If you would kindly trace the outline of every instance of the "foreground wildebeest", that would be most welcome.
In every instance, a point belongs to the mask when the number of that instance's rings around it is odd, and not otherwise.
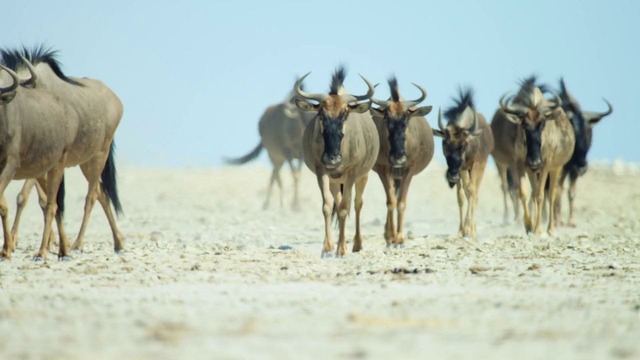
[[[78,119],[76,113],[69,104],[53,93],[42,89],[19,86],[20,82],[18,75],[7,67],[0,64],[0,68],[10,75],[12,85],[0,89],[0,164],[0,211],[4,234],[4,244],[0,255],[0,259],[10,259],[15,246],[8,224],[8,209],[4,195],[4,191],[11,180],[16,179],[35,178],[42,179],[46,176],[46,184],[42,181],[47,197],[42,245],[48,242],[52,228],[51,224],[56,208],[56,193],[59,187],[68,154],[68,150],[73,143],[78,127]],[[66,238],[61,237],[59,257],[69,256],[69,245]],[[34,72],[31,81],[36,81]]]
[[[270,106],[265,111],[258,124],[261,141],[248,155],[235,159],[226,159],[226,163],[237,165],[246,163],[258,157],[264,147],[267,152],[273,166],[266,199],[262,208],[268,208],[272,193],[274,182],[277,182],[280,192],[280,203],[282,207],[283,197],[283,192],[281,179],[279,173],[285,161],[289,164],[294,179],[294,192],[293,209],[299,209],[299,180],[303,157],[302,140],[304,131],[312,116],[301,111],[295,106],[296,93],[292,90],[291,94],[282,103]],[[297,158],[298,164],[293,163]]]
[[[512,161],[506,163],[519,179],[520,197],[524,212],[525,228],[527,232],[533,231],[536,235],[542,233],[542,212],[544,200],[544,188],[548,176],[550,181],[549,196],[551,204],[555,201],[558,180],[563,167],[572,156],[575,140],[572,126],[561,107],[562,101],[558,95],[554,95],[554,101],[545,99],[542,91],[535,83],[535,77],[531,77],[523,82],[517,95],[505,100],[506,94],[500,99],[500,108],[495,114],[492,124],[496,145],[495,158],[505,165],[504,158]],[[534,225],[527,206],[526,192],[522,178],[526,170],[532,189],[532,202],[535,206],[536,214]],[[550,206],[548,233],[553,235],[555,227],[554,207]],[[510,154],[500,153],[501,157],[496,155],[499,146],[501,152],[509,148]]]
[[[613,112],[613,108],[609,102],[605,99],[604,100],[608,107],[607,111],[601,113],[597,112],[583,111],[578,103],[572,95],[568,92],[563,79],[560,79],[560,97],[562,100],[562,107],[570,121],[573,127],[575,136],[575,145],[572,157],[564,167],[559,182],[560,190],[556,199],[556,208],[555,213],[557,222],[561,217],[561,208],[562,190],[567,175],[570,181],[568,194],[569,202],[569,225],[575,226],[574,211],[574,203],[577,179],[586,172],[588,166],[587,161],[587,154],[590,148],[592,139],[592,128],[604,117],[609,115]]]
[[[433,131],[424,117],[431,111],[432,106],[414,107],[426,98],[427,94],[425,90],[418,85],[414,84],[421,92],[421,96],[413,101],[403,101],[400,96],[396,78],[392,77],[388,82],[391,93],[391,99],[387,101],[372,98],[372,102],[380,107],[371,109],[380,140],[380,147],[376,162],[373,169],[379,176],[384,187],[387,199],[387,215],[384,234],[387,246],[400,246],[406,242],[403,229],[407,195],[412,177],[425,169],[433,157],[434,149]],[[397,230],[394,222],[394,212],[397,206]]]
[[[356,233],[354,239],[353,252],[361,251],[362,245],[362,237],[360,231],[360,214],[363,203],[362,196],[369,173],[376,161],[380,147],[377,129],[369,112],[371,102],[358,102],[370,99],[374,92],[374,87],[367,79],[361,76],[369,88],[365,95],[357,96],[348,94],[342,85],[346,75],[344,68],[339,67],[333,75],[329,93],[312,94],[304,92],[300,87],[307,74],[297,81],[294,89],[301,99],[296,99],[296,104],[301,110],[316,113],[305,130],[303,140],[304,160],[309,169],[316,174],[323,200],[322,210],[325,220],[325,237],[322,256],[329,256],[333,250],[330,225],[335,200],[339,223],[339,238],[336,253],[338,257],[346,254],[345,231],[346,218],[350,210],[352,189],[355,183]],[[307,101],[319,102],[314,104]]]
[[[438,111],[438,130],[434,130],[434,134],[443,138],[442,146],[448,167],[446,177],[450,187],[456,186],[460,221],[458,237],[470,236],[475,239],[477,235],[474,213],[478,202],[478,190],[481,182],[488,158],[495,146],[491,129],[483,115],[477,112],[474,108],[471,88],[464,90],[460,89],[459,98],[454,100],[455,104],[445,111],[446,125],[442,120],[442,112]],[[467,199],[467,207],[466,216],[464,212],[464,200],[465,194]]]
[[[30,85],[53,93],[74,110],[77,115],[77,123],[73,124],[75,131],[75,137],[65,156],[64,163],[65,167],[80,165],[83,174],[88,182],[88,186],[82,223],[78,236],[72,247],[75,250],[81,251],[84,243],[84,236],[92,208],[96,200],[100,202],[110,224],[114,241],[114,249],[117,253],[123,249],[123,237],[118,229],[110,206],[113,205],[117,213],[122,211],[117,191],[113,136],[123,114],[122,104],[117,96],[106,86],[97,79],[68,77],[62,73],[54,52],[41,47],[30,50],[1,50],[3,62],[21,71],[27,66],[32,75]],[[45,259],[47,245],[44,241],[34,259]],[[66,237],[60,226],[59,228],[60,237]],[[48,179],[42,178],[38,182],[48,183]],[[21,56],[26,57],[28,61],[20,61]],[[68,257],[66,253],[59,256]]]

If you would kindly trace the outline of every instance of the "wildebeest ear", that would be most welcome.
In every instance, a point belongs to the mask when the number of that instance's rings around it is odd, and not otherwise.
[[[363,113],[368,111],[371,107],[371,102],[362,102],[364,103],[349,104],[348,106],[351,112],[358,113]]]
[[[16,95],[16,91],[13,91],[9,92],[0,94],[0,104],[7,104],[13,100]]]
[[[433,135],[443,138],[445,138],[446,137],[444,132],[438,129],[433,129]]]
[[[370,110],[373,116],[384,117],[384,112],[383,110],[379,108],[371,107]]]
[[[300,99],[296,99],[295,102],[297,107],[301,110],[307,112],[317,112],[319,108],[320,104],[312,104]]]
[[[410,110],[410,117],[419,116],[425,116],[431,112],[432,108],[432,106],[422,106],[424,107],[420,107],[414,110]]]
[[[601,114],[587,112],[583,112],[583,117],[587,125],[587,126],[592,127],[599,123],[602,118],[604,117],[600,115]]]

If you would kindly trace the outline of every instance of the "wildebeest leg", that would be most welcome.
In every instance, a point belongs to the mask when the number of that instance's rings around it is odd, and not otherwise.
[[[263,209],[268,209],[273,190],[273,186],[277,179],[279,179],[279,172],[283,164],[284,163],[280,160],[276,160],[272,159],[273,168],[270,180],[267,191],[267,196],[263,206]]]
[[[520,214],[520,206],[519,195],[520,183],[521,179],[517,176],[513,176],[512,180],[514,185],[512,186],[514,187],[509,189],[509,194],[511,198],[513,206],[514,214],[514,222],[519,222]]]
[[[457,197],[459,208],[459,231],[457,237],[461,238],[465,236],[464,231],[464,212],[465,198],[463,186],[464,186],[462,179],[456,184],[456,189]]]
[[[555,224],[556,218],[555,211],[556,209],[554,205],[556,200],[558,185],[558,179],[562,170],[562,168],[556,169],[549,172],[549,184],[550,182],[549,190],[549,218],[548,231],[547,229],[549,235],[554,235],[555,229]]]
[[[299,167],[296,167],[293,161],[293,159],[288,159],[288,161],[292,175],[294,183],[294,197],[292,207],[295,211],[300,209],[299,198],[299,183],[300,171]]]
[[[531,218],[527,204],[527,194],[526,185],[522,178],[522,173],[520,170],[517,175],[519,180],[519,192],[521,204],[523,208],[524,216],[524,223],[526,232],[529,233],[532,231],[533,227]]]
[[[368,179],[368,175],[365,175],[360,178],[356,180],[355,187],[355,202],[356,224],[356,233],[354,237],[353,249],[351,250],[354,252],[359,252],[362,248],[362,238],[360,228],[360,217],[361,211],[363,204],[363,198],[362,196]]]
[[[412,179],[412,175],[407,175],[402,180],[400,194],[400,198],[397,205],[397,213],[398,219],[397,217],[398,226],[395,243],[401,247],[405,242],[404,227],[404,217],[406,209],[406,198],[407,200],[409,186]]]
[[[537,211],[534,229],[534,234],[538,235],[542,234],[542,213],[545,193],[544,191],[546,183],[547,178],[549,174],[549,170],[544,167],[540,170],[540,176],[537,180],[532,183],[532,186],[536,186],[534,195],[531,199],[535,199],[536,212]],[[554,186],[554,184],[550,184],[550,186]],[[534,176],[536,174],[531,174]]]
[[[101,172],[101,168],[97,171],[93,168],[97,168],[97,166],[92,166],[93,161],[91,161],[81,165],[82,172],[88,182],[87,193],[85,200],[84,214],[83,217],[80,230],[75,241],[72,246],[72,249],[78,251],[82,251],[84,243],[84,238],[90,215],[98,195],[98,186],[100,186],[99,179]]]
[[[344,184],[342,198],[338,206],[339,236],[336,253],[336,256],[340,257],[346,255],[346,223],[347,217],[349,213],[351,204],[351,192],[354,185],[355,179],[351,177],[348,177]]]
[[[20,209],[20,197],[23,196],[23,208],[26,206],[31,191],[35,185],[38,194],[39,204],[43,212],[43,216],[46,216],[47,195],[43,189],[44,187],[46,190],[46,176],[39,179],[30,179],[26,180],[24,185],[18,198],[18,209],[12,230],[12,234],[14,234],[14,242],[17,246],[16,236],[17,237],[19,225],[19,216],[21,216],[23,209]],[[54,231],[51,231],[47,247],[48,251],[53,252],[55,245],[55,235]],[[60,236],[65,236],[61,218],[59,219],[60,215],[56,213],[56,222],[58,225]]]
[[[323,248],[321,255],[322,257],[326,257],[331,255],[333,251],[333,244],[331,238],[331,217],[334,203],[330,188],[330,180],[328,174],[318,174],[317,177],[318,184],[320,189],[323,201],[322,211],[325,221],[325,236]]]
[[[475,218],[475,210],[477,206],[478,202],[478,196],[480,184],[482,180],[487,160],[485,160],[474,164],[471,171],[471,179],[473,202],[469,205],[473,207],[470,212],[470,217],[468,221],[471,228],[471,234],[472,238],[477,239],[477,232]]]
[[[391,245],[395,240],[396,236],[396,232],[394,216],[394,212],[396,208],[397,200],[396,198],[392,180],[388,174],[378,173],[384,188],[387,200],[387,215],[385,225],[384,237],[386,241],[387,246],[391,246]]]
[[[569,220],[568,225],[574,227],[576,226],[574,215],[574,204],[576,193],[577,176],[571,176],[570,178],[570,182],[568,194],[569,202]]]
[[[49,240],[52,230],[52,222],[55,216],[57,206],[56,201],[57,194],[62,178],[64,168],[62,165],[47,172],[46,180],[43,178],[39,178],[38,180],[45,190],[47,197],[47,202],[45,216],[45,223],[43,236],[40,250],[34,255],[33,260],[45,261],[48,248]],[[70,259],[69,245],[65,237],[61,237],[60,240],[58,257],[61,259]]]
[[[508,217],[509,217],[508,212],[508,199],[510,195],[509,187],[507,177],[507,166],[496,162],[497,167],[501,182],[501,188],[503,193],[504,211],[503,220],[506,225],[509,222]],[[515,214],[515,207],[514,212]]]
[[[36,183],[36,179],[26,179],[23,186],[17,197],[16,201],[17,205],[15,218],[13,224],[11,231],[12,238],[15,245],[17,248],[18,240],[18,230],[21,217],[32,190]],[[44,204],[41,197],[40,202],[43,212],[44,210]]]
[[[5,161],[5,165],[0,174],[0,214],[2,221],[4,240],[3,247],[0,253],[0,259],[10,259],[15,246],[10,231],[8,218],[9,214],[9,209],[4,194],[5,189],[13,178],[17,165],[17,163],[14,156],[8,155]]]
[[[462,230],[463,236],[471,236],[470,220],[471,212],[473,204],[473,179],[471,176],[471,170],[464,170],[460,172],[461,177],[461,181],[463,185],[463,189],[466,196],[467,203],[466,206],[466,213],[464,216],[464,220],[462,224]]]
[[[563,170],[559,176],[559,179],[557,183],[556,195],[556,199],[554,205],[555,208],[554,213],[555,218],[554,220],[556,226],[560,226],[564,224],[563,223],[561,215],[562,201],[562,196],[564,189],[564,184],[567,174],[567,172]]]
[[[99,193],[97,198],[101,205],[109,223],[111,229],[114,242],[114,251],[117,253],[121,252],[124,248],[124,237],[120,232],[117,226],[110,204],[108,197],[104,190],[100,186],[95,190]]]

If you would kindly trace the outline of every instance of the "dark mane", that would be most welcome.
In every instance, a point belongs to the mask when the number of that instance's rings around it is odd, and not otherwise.
[[[346,70],[344,65],[339,65],[334,72],[332,76],[332,78],[330,86],[330,90],[329,94],[332,95],[337,95],[340,88],[341,87],[343,87],[343,84],[346,77]]]
[[[393,76],[392,77],[388,79],[388,82],[391,94],[391,97],[394,102],[398,102],[400,101],[400,97],[398,87],[397,77]]]
[[[449,121],[453,121],[461,115],[464,110],[468,107],[474,108],[473,97],[473,89],[469,87],[463,89],[461,86],[458,90],[458,98],[451,98],[454,102],[453,106],[445,110],[444,114],[445,118]]]
[[[24,56],[25,58],[35,66],[40,63],[46,63],[60,79],[68,83],[79,86],[85,86],[80,83],[67,77],[61,70],[61,65],[57,59],[58,51],[48,48],[43,45],[38,45],[30,49],[24,46],[20,49],[0,49],[1,63],[5,66],[15,71],[24,67],[20,55]]]
[[[531,74],[528,78],[521,79],[519,83],[521,90],[527,93],[531,93],[535,87],[538,87],[542,93],[550,92],[548,91],[550,90],[548,86],[549,85],[537,83],[539,77],[535,74]]]

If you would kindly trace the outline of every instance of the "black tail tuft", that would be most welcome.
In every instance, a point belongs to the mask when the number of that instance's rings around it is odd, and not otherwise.
[[[250,153],[246,155],[239,158],[224,158],[223,160],[226,164],[235,165],[239,165],[244,164],[257,158],[261,152],[263,147],[261,143],[259,143]]]
[[[64,175],[63,175],[58,189],[56,203],[57,201],[57,208],[56,217],[58,217],[62,218],[64,215],[64,206],[65,188],[65,184]]]
[[[109,200],[113,206],[118,216],[122,213],[122,207],[119,199],[117,187],[117,176],[115,162],[115,143],[114,140],[111,144],[109,154],[101,175],[101,185],[103,190],[106,194]]]

